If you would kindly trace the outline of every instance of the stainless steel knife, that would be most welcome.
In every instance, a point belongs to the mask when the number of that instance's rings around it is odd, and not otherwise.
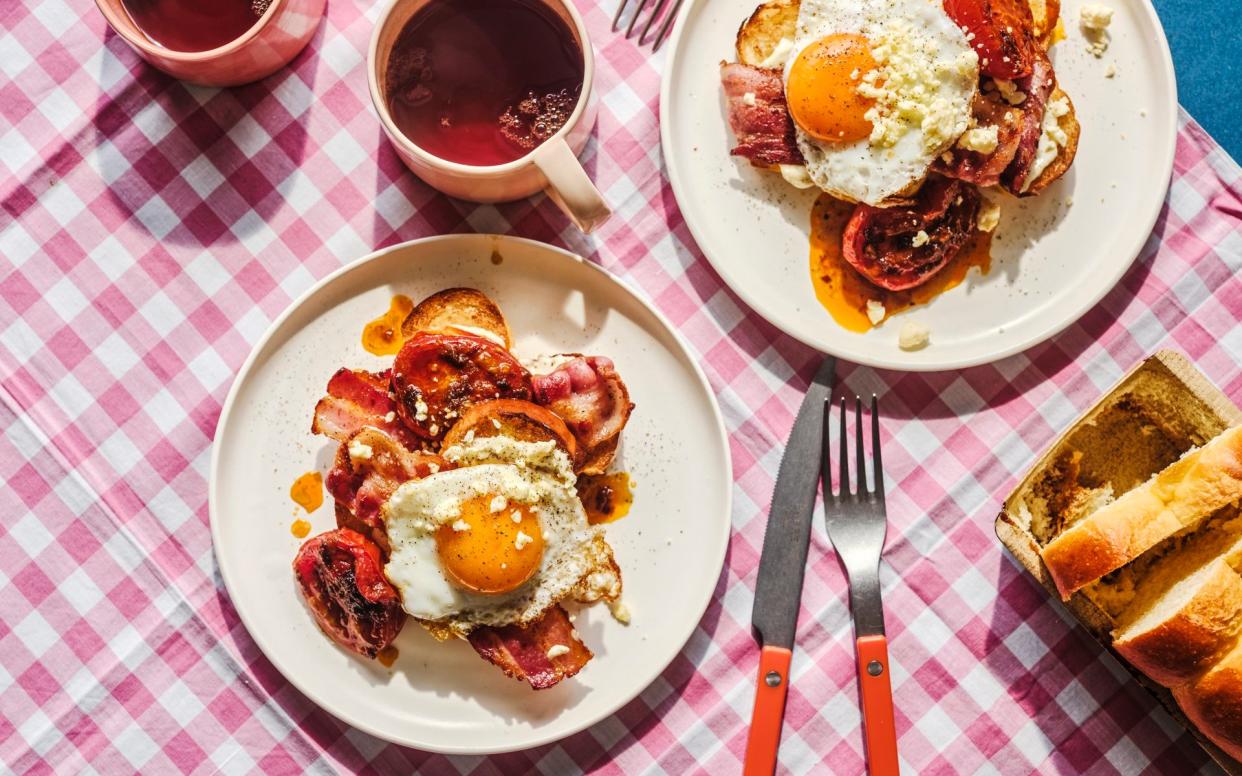
[[[745,776],[767,776],[774,773],[789,679],[789,669],[805,572],[811,524],[820,478],[824,407],[832,389],[836,360],[829,355],[818,369],[801,404],[779,467],[760,560],[751,623],[762,646],[755,701],[744,764]]]

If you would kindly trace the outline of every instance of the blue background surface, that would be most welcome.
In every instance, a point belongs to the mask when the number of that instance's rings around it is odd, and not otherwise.
[[[1180,104],[1236,159],[1242,159],[1242,61],[1242,4],[1237,0],[1152,0],[1169,41],[1175,68]]]

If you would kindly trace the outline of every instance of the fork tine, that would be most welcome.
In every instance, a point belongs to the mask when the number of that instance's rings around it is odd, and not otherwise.
[[[856,493],[860,495],[868,493],[868,485],[866,475],[866,471],[863,430],[861,414],[862,409],[861,398],[856,395],[855,415],[856,459],[857,470],[856,479]]]
[[[842,497],[850,496],[848,459],[848,449],[846,429],[846,401],[843,395],[841,399],[840,428],[840,478],[839,491]]]
[[[645,45],[647,36],[653,25],[659,18],[661,12],[666,4],[667,0],[656,0],[656,4],[652,9],[651,13],[638,38],[638,45]]]
[[[832,401],[830,396],[824,399],[822,425],[823,429],[821,461],[821,474],[822,490],[825,503],[830,503],[836,498],[832,485],[832,468],[830,434]]]
[[[666,16],[654,41],[653,49],[653,53],[658,51],[675,21],[684,0],[676,0]]]
[[[872,454],[874,473],[875,492],[883,502],[885,496],[880,439],[880,429],[877,396],[873,393],[871,404],[872,448]]]
[[[639,3],[629,24],[626,29],[625,38],[629,39],[633,33],[638,20],[642,14],[643,10],[648,5],[649,0],[639,0]]]
[[[617,10],[612,21],[611,30],[613,32],[617,32],[621,18],[628,4],[628,0],[620,0]]]

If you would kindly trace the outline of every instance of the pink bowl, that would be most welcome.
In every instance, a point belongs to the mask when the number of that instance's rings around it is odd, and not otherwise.
[[[264,78],[287,64],[306,46],[323,16],[325,0],[273,0],[264,15],[240,37],[221,47],[199,52],[185,52],[172,50],[151,42],[133,23],[121,0],[96,0],[97,5],[109,24],[144,60],[175,78],[206,86],[232,86],[251,82]]]

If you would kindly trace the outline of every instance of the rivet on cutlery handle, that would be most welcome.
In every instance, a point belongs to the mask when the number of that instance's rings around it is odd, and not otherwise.
[[[771,776],[775,770],[788,687],[791,650],[774,646],[764,646],[761,652],[756,694],[744,763],[744,776]]]
[[[868,771],[873,776],[896,776],[899,772],[898,755],[886,638],[881,635],[859,637],[856,642],[863,713],[863,725]]]

